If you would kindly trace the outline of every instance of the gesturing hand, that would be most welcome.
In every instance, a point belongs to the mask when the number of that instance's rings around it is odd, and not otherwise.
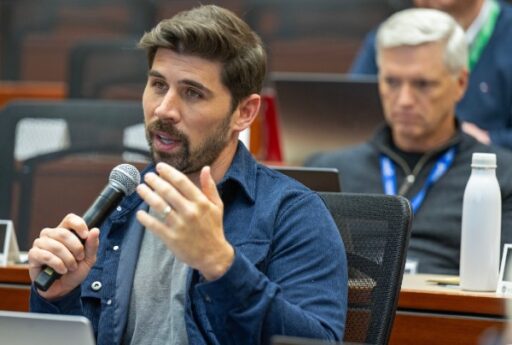
[[[200,189],[185,175],[167,164],[158,162],[157,169],[158,175],[151,173],[145,175],[145,183],[138,186],[137,191],[150,207],[158,212],[164,211],[169,204],[171,211],[162,218],[157,218],[144,211],[137,212],[137,219],[148,229],[157,235],[175,255],[179,260],[200,271],[207,280],[213,280],[223,275],[231,265],[234,257],[234,249],[226,240],[223,227],[223,204],[218,192],[209,167],[203,167],[200,174]]]
[[[479,141],[484,144],[489,145],[491,144],[490,136],[488,132],[480,128],[473,123],[467,122],[463,122],[461,127],[463,131],[472,136]]]

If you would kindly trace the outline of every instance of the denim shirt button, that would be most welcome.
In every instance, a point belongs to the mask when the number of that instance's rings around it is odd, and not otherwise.
[[[122,207],[121,206],[117,206],[116,210],[119,212],[122,211]]]
[[[112,299],[108,299],[106,302],[107,305],[111,305],[112,303]]]
[[[102,283],[99,281],[94,281],[91,285],[91,289],[94,291],[99,291],[102,287]]]
[[[204,297],[204,298],[207,303],[211,303],[212,301],[209,295],[205,294]]]
[[[118,251],[120,247],[118,245],[114,245],[112,249],[114,250],[112,251]]]

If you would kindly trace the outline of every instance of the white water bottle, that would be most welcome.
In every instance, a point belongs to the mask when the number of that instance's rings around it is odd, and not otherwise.
[[[482,291],[496,291],[499,272],[499,262],[501,227],[501,194],[495,171],[496,167],[496,155],[488,153],[473,153],[471,166],[472,171],[464,192],[462,218],[461,245],[460,270],[460,285],[463,290]]]

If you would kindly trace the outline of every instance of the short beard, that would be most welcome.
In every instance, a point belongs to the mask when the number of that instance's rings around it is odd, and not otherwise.
[[[180,131],[173,125],[168,122],[159,119],[146,126],[146,136],[154,164],[161,161],[166,163],[186,174],[194,173],[200,171],[204,166],[211,165],[219,156],[222,151],[227,145],[230,139],[230,124],[233,113],[229,113],[224,119],[214,130],[211,134],[198,144],[198,148],[191,148],[190,140],[186,134]],[[174,138],[180,141],[181,148],[179,152],[174,153],[158,152],[154,151],[151,133],[155,131],[160,131],[165,132]]]

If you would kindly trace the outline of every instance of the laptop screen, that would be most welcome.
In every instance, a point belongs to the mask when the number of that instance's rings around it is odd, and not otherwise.
[[[283,166],[268,166],[271,168],[297,180],[312,190],[319,192],[341,192],[340,176],[338,170],[334,168],[307,167]]]
[[[82,316],[75,316],[18,312],[5,311],[0,311],[0,344],[19,345],[35,344],[40,345],[95,345],[94,337],[92,327],[88,319]]]
[[[375,77],[356,77],[339,74],[295,73],[272,73],[271,78],[275,89],[284,161],[292,165],[302,165],[307,157],[315,152],[335,149],[363,142],[371,136],[378,124],[384,121],[380,100],[377,81]]]

